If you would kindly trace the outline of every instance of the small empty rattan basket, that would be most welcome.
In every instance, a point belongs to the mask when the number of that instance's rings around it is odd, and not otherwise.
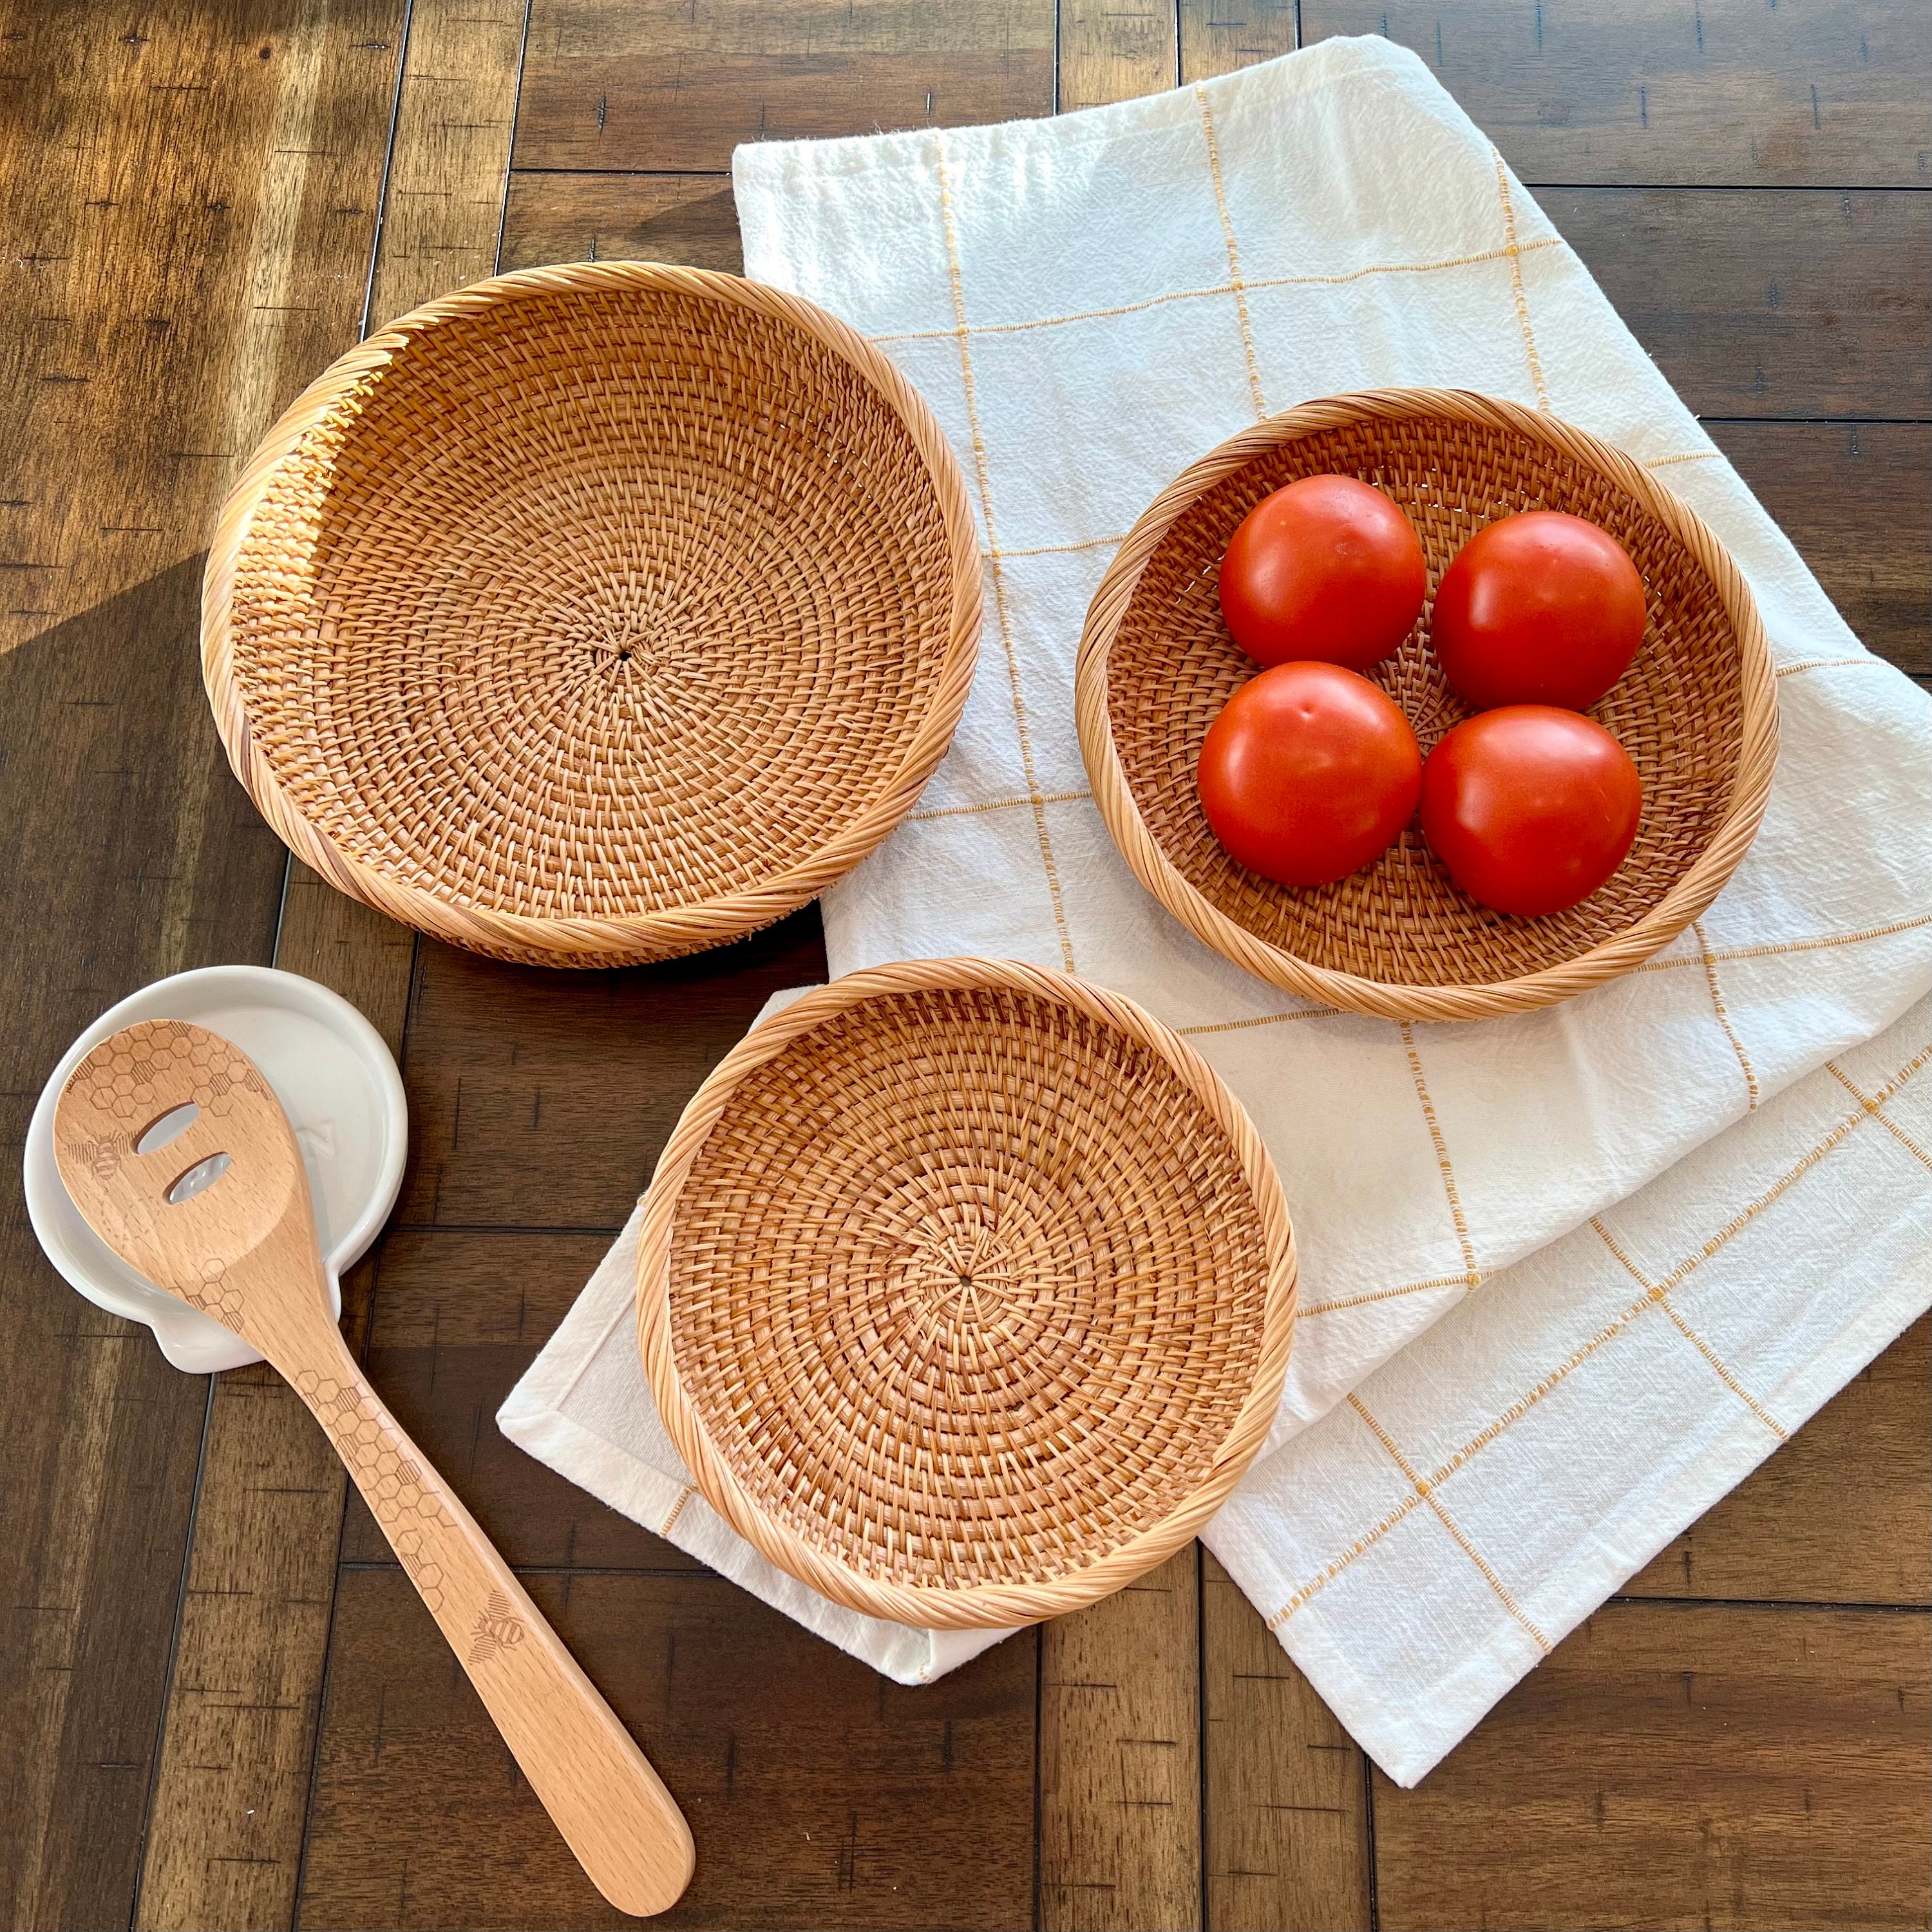
[[[1271,1161],[1240,1106],[1186,1044],[1130,1002],[1055,971],[1010,962],[956,958],[886,966],[818,988],[755,1028],[699,1089],[665,1148],[645,1204],[638,1262],[640,1348],[663,1420],[698,1488],[730,1525],[790,1574],[851,1610],[927,1627],[1010,1626],[1061,1613],[1119,1588],[1181,1546],[1215,1510],[1263,1442],[1276,1411],[1292,1339],[1295,1268],[1288,1218]]]
[[[231,763],[266,818],[297,855],[340,889],[399,920],[476,951],[536,964],[605,967],[667,957],[734,939],[805,903],[874,848],[908,809],[947,745],[971,677],[982,598],[977,544],[957,464],[919,396],[879,352],[811,302],[732,277],[646,263],[605,262],[533,270],[479,284],[408,314],[334,364],[272,430],[226,506],[206,568],[204,676]]]
[[[1294,409],[1238,434],[1190,469],[1148,508],[1124,542],[1091,603],[1078,656],[1076,705],[1084,761],[1111,834],[1142,883],[1204,941],[1253,974],[1319,1004],[1397,1018],[1470,1020],[1550,1004],[1606,981],[1654,953],[1702,911],[1730,876],[1754,836],[1768,797],[1778,740],[1773,670],[1756,607],[1733,560],[1690,508],[1622,452],[1544,413],[1467,392],[1409,388],[1344,396]],[[1214,838],[1198,801],[1195,772],[1204,734],[1228,698],[1258,668],[1232,640],[1219,612],[1216,573],[1228,539],[1248,511],[1268,494],[1306,475],[1354,475],[1388,492],[1406,511],[1422,540],[1433,588],[1461,545],[1496,518],[1539,507],[1567,511],[1600,524],[1630,551],[1648,587],[1647,634],[1630,670],[1590,713],[1618,739],[1636,764],[1645,791],[1642,816],[1632,850],[1606,885],[1569,911],[1532,920],[1484,908],[1455,885],[1414,825],[1370,868],[1318,889],[1280,886],[1238,866]],[[1405,709],[1425,752],[1467,714],[1430,650],[1428,608],[1397,655],[1370,673]]]

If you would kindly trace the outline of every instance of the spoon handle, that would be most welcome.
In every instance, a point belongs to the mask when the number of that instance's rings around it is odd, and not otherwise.
[[[645,1916],[664,1911],[682,1893],[694,1868],[692,1839],[682,1813],[644,1756],[556,1636],[482,1530],[367,1383],[353,1359],[340,1346],[321,1369],[290,1364],[283,1370],[328,1434],[402,1564],[464,1666],[530,1784],[598,1889],[620,1911]]]

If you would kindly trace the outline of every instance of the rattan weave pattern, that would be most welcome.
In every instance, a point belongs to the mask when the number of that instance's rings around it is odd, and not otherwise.
[[[1056,972],[1012,963],[956,959],[883,967],[821,988],[758,1027],[700,1090],[664,1152],[646,1205],[639,1258],[640,1346],[662,1414],[696,1484],[728,1521],[780,1565],[850,1608],[927,1626],[1012,1624],[1058,1613],[1127,1582],[1191,1536],[1247,1464],[1272,1421],[1288,1352],[1294,1289],[1292,1235],[1273,1167],[1245,1114],[1191,1048],[1129,1003]]]
[[[957,465],[923,404],[881,356],[812,304],[727,276],[620,262],[532,271],[477,285],[404,318],[334,366],[277,426],[230,502],[208,568],[203,654],[211,697],[236,769],[278,831],[335,884],[409,922],[478,950],[539,963],[605,965],[666,956],[738,936],[814,896],[878,842],[910,805],[948,742],[970,680],[980,615],[980,559]]]
[[[1317,1001],[1399,1018],[1474,1018],[1551,1003],[1614,976],[1666,944],[1714,897],[1750,842],[1768,794],[1777,739],[1773,668],[1754,603],[1735,564],[1695,514],[1622,452],[1540,412],[1462,392],[1409,389],[1338,398],[1274,417],[1226,442],[1171,485],[1131,531],[1090,606],[1076,678],[1084,758],[1110,831],[1144,883],[1203,939],[1251,971]],[[1592,712],[1630,753],[1645,787],[1644,813],[1632,852],[1609,884],[1576,908],[1544,919],[1516,919],[1483,908],[1456,886],[1413,824],[1373,866],[1329,886],[1280,886],[1238,866],[1214,839],[1200,807],[1194,773],[1202,739],[1223,703],[1256,668],[1228,634],[1218,608],[1216,573],[1228,536],[1259,499],[1298,477],[1329,471],[1356,475],[1391,494],[1421,536],[1433,587],[1461,544],[1488,521],[1526,508],[1559,508],[1598,522],[1628,548],[1647,583],[1650,622],[1631,670]],[[1426,752],[1466,713],[1429,648],[1429,608],[1398,655],[1371,674],[1402,704]]]

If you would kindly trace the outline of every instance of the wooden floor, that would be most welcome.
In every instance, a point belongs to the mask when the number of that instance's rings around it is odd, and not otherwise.
[[[737,141],[1048,113],[1160,88],[1345,32],[1382,32],[1416,48],[1492,136],[1873,648],[1932,677],[1932,43],[1922,0],[16,0],[0,37],[0,803],[6,1176],[0,1258],[0,1911],[15,1927],[579,1927],[612,1921],[550,1828],[305,1412],[266,1372],[192,1380],[58,1283],[35,1250],[12,1177],[31,1101],[62,1047],[97,1011],[153,976],[206,962],[275,960],[356,999],[404,1058],[414,1156],[392,1228],[346,1297],[374,1378],[501,1544],[688,1808],[700,1850],[697,1883],[668,1924],[746,1927],[1924,1927],[1928,1911],[1929,1378],[1923,1322],[1558,1650],[1416,1792],[1371,1771],[1210,1559],[1184,1552],[1136,1592],[1003,1646],[931,1688],[893,1688],[510,1449],[490,1418],[621,1220],[685,1098],[772,991],[824,970],[814,913],[725,952],[652,970],[580,978],[501,968],[414,939],[289,869],[223,766],[199,686],[194,642],[200,556],[226,483],[280,405],[370,323],[500,266],[598,255],[737,265],[728,161]]]

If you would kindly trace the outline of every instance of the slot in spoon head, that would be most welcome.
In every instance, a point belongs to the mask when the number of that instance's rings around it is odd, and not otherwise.
[[[150,1281],[239,1333],[248,1333],[249,1291],[237,1268],[292,1220],[314,1229],[305,1174],[292,1128],[271,1086],[246,1055],[223,1036],[182,1021],[140,1022],[104,1040],[75,1068],[56,1105],[53,1126],[56,1166],[78,1210],[104,1241]]]

